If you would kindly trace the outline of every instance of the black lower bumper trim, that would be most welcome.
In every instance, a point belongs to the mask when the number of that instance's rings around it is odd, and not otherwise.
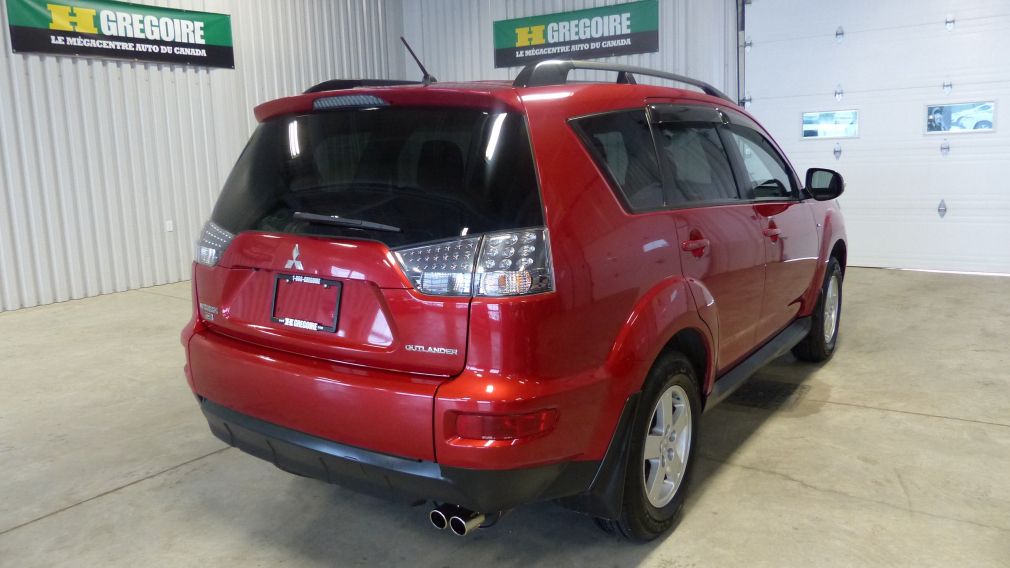
[[[318,479],[381,497],[417,498],[455,504],[475,511],[490,512],[506,510],[522,504],[559,498],[583,492],[589,487],[599,467],[599,462],[575,461],[530,468],[507,470],[480,470],[446,467],[437,463],[392,456],[341,444],[269,423],[203,399],[200,404],[213,433],[223,441],[245,452],[271,462],[281,469],[295,474]]]

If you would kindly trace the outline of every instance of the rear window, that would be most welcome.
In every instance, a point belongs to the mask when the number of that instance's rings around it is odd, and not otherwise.
[[[525,120],[521,114],[450,108],[383,108],[336,111],[273,119],[259,126],[236,164],[213,211],[212,220],[233,233],[250,230],[375,239],[393,247],[491,231],[543,225],[543,214]],[[296,218],[295,213],[328,216],[398,227],[400,232],[344,227]]]
[[[663,185],[656,157],[656,149],[644,109],[596,115],[579,119],[575,123],[598,162],[603,164],[612,179],[620,189],[631,211],[648,211],[664,207]]]

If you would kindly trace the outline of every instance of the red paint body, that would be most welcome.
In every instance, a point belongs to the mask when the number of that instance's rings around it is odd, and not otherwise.
[[[830,253],[845,235],[837,204],[809,199],[681,209],[637,214],[627,213],[567,119],[618,109],[644,108],[648,99],[725,108],[728,102],[701,94],[656,86],[587,84],[519,89],[500,83],[437,84],[430,86],[356,89],[354,93],[374,93],[396,105],[462,106],[522,112],[527,117],[550,239],[555,284],[553,292],[513,298],[429,297],[415,291],[384,244],[372,242],[249,232],[237,235],[216,267],[194,265],[194,318],[182,338],[188,354],[187,374],[194,393],[244,414],[330,440],[375,451],[462,468],[503,470],[568,461],[598,461],[603,457],[628,396],[638,391],[658,354],[680,330],[699,332],[708,351],[703,390],[708,394],[715,379],[793,321],[812,312]],[[317,332],[272,325],[269,319],[275,272],[282,272],[294,244],[299,244],[305,273],[342,282],[339,331],[321,341]],[[527,439],[483,441],[460,438],[455,430],[456,413],[522,414],[551,409],[556,420],[548,434]],[[313,99],[334,94],[323,92],[277,100],[256,108],[257,119],[311,112]],[[408,351],[412,343],[456,348],[456,355]],[[213,322],[202,320],[198,303],[219,307]]]

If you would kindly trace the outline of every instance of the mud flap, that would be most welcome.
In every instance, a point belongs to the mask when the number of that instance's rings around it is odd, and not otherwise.
[[[638,406],[640,393],[634,393],[627,400],[607,451],[588,490],[576,495],[559,499],[559,503],[565,507],[594,517],[615,520],[621,516],[627,471],[628,458],[632,437],[631,429]]]

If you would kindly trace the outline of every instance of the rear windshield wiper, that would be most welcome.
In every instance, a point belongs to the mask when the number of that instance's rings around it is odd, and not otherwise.
[[[377,231],[394,232],[402,232],[399,227],[363,220],[353,219],[302,212],[295,212],[293,215],[294,219],[315,223]]]

